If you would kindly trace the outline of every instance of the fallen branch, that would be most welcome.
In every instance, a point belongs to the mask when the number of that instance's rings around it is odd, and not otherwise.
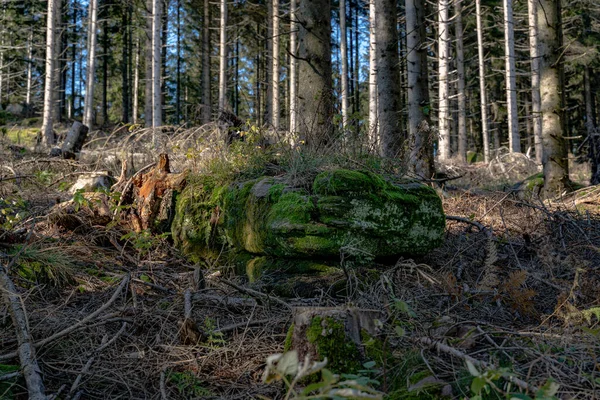
[[[21,299],[14,284],[8,275],[8,270],[18,257],[14,257],[6,268],[0,264],[0,288],[4,302],[9,310],[15,331],[18,343],[18,351],[14,353],[13,358],[18,355],[20,362],[23,375],[27,387],[29,399],[36,400],[46,399],[44,384],[41,376],[41,372],[35,354],[35,348],[28,329],[28,324],[26,312]]]
[[[452,355],[465,361],[468,361],[474,365],[483,369],[491,368],[489,364],[483,361],[478,360],[459,350],[437,341],[435,341],[427,337],[422,337],[419,341],[423,344],[435,347],[437,351]],[[506,379],[522,389],[530,392],[534,394],[538,391],[538,388],[520,379],[513,376],[507,376]]]
[[[242,287],[234,283],[223,278],[221,278],[220,281],[229,286],[241,292],[249,295],[255,298],[263,299],[268,301],[271,300],[291,310],[293,309],[291,305],[281,299],[277,297],[268,295],[264,293],[256,291],[252,289]]]
[[[38,348],[43,346],[72,332],[95,318],[111,306],[117,299],[121,293],[124,287],[126,287],[129,281],[130,276],[127,273],[124,278],[110,299],[98,309],[78,322],[47,338],[35,343],[34,347]],[[0,360],[4,360],[11,359],[17,356],[17,352],[13,352],[0,356]]]

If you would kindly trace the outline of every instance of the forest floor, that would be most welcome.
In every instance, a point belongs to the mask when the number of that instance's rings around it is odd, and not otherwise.
[[[381,337],[390,356],[360,372],[370,385],[391,399],[484,398],[594,399],[600,396],[600,187],[586,187],[555,202],[543,202],[533,196],[511,190],[517,182],[539,171],[531,162],[498,156],[492,163],[440,166],[449,176],[461,176],[439,190],[448,219],[443,246],[419,259],[400,259],[393,265],[367,265],[352,272],[345,295],[325,290],[316,298],[277,299],[248,289],[244,279],[214,265],[204,265],[205,287],[191,293],[192,319],[204,334],[202,342],[189,343],[184,334],[185,293],[194,285],[194,265],[183,257],[167,238],[132,234],[115,223],[99,225],[85,212],[85,204],[76,205],[77,226],[69,230],[54,223],[52,208],[73,198],[67,189],[81,173],[108,169],[117,177],[121,158],[130,155],[136,171],[155,160],[156,154],[143,146],[152,133],[140,129],[134,136],[124,127],[109,134],[93,133],[80,161],[64,160],[29,150],[31,133],[16,136],[12,127],[0,145],[0,258],[21,294],[47,392],[58,398],[113,399],[180,398],[235,399],[301,397],[282,382],[263,383],[266,357],[281,352],[292,317],[289,306],[351,306],[385,311]],[[0,398],[27,398],[20,370],[14,328],[6,306],[0,306]],[[173,153],[173,170],[195,169],[199,158],[197,134],[208,141],[205,131],[173,129],[162,143]],[[572,178],[585,185],[587,166],[573,162]],[[362,282],[363,272],[377,270],[377,278]]]

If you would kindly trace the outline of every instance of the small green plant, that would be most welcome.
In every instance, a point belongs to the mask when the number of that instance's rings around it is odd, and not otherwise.
[[[211,318],[206,318],[204,322],[205,327],[205,331],[207,335],[207,345],[213,347],[223,347],[226,343],[223,333],[216,330],[217,328],[216,322]]]
[[[320,362],[311,362],[307,356],[303,362],[299,362],[297,351],[293,350],[282,354],[275,354],[268,357],[266,361],[266,366],[263,376],[263,382],[268,383],[282,381],[285,385],[286,392],[284,399],[304,400],[313,399],[383,399],[383,394],[372,387],[379,382],[362,375],[337,375],[326,369],[327,359]],[[301,384],[308,378],[317,374],[321,375],[321,381],[302,387]],[[360,373],[369,373],[374,364],[368,362]]]
[[[19,197],[20,198],[8,199],[0,198],[0,227],[6,230],[11,230],[28,215],[27,210],[27,203],[23,199]]]
[[[74,208],[75,206],[75,211],[79,211],[80,208],[85,206],[89,206],[89,200],[84,196],[84,192],[83,189],[78,189],[74,194],[73,198]]]
[[[559,385],[551,379],[548,379],[546,383],[541,387],[537,391],[533,398],[525,394],[519,393],[511,393],[510,390],[505,391],[498,386],[499,382],[503,381],[508,381],[515,375],[506,368],[490,369],[480,372],[473,363],[468,360],[466,362],[469,373],[473,377],[470,388],[473,395],[469,398],[472,400],[481,400],[485,398],[489,398],[489,395],[496,394],[495,398],[505,398],[508,400],[558,400],[558,397],[555,396],[559,389]]]
[[[167,375],[167,382],[173,385],[177,390],[178,394],[187,398],[202,398],[216,396],[213,392],[203,386],[205,384],[200,380],[190,371],[176,372],[178,371],[169,371]]]
[[[143,230],[145,231],[137,232],[133,231],[125,234],[120,239],[132,243],[133,247],[138,251],[139,258],[146,256],[151,250],[159,245],[161,240],[171,235],[168,233],[164,233],[160,235],[154,235],[148,230]]]

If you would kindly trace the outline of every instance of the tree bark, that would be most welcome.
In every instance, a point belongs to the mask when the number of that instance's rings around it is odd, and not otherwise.
[[[329,141],[333,132],[332,118],[333,114],[331,52],[330,47],[331,29],[330,0],[302,0],[299,4],[297,16],[299,29],[298,34],[299,45],[298,56],[299,61],[298,80],[303,83],[298,85],[298,129],[311,146],[319,147]]]
[[[478,45],[478,62],[479,72],[480,94],[481,119],[484,160],[487,164],[490,160],[490,150],[489,145],[490,141],[489,134],[489,125],[487,109],[487,96],[486,91],[485,68],[484,48],[483,37],[483,28],[481,6],[481,0],[476,0],[477,39]]]
[[[511,153],[520,153],[521,149],[518,118],[516,78],[515,59],[514,24],[513,9],[512,0],[503,0],[504,16],[505,52],[505,63],[507,111],[508,117],[509,139],[509,149]]]
[[[132,92],[133,92],[132,111],[132,123],[137,125],[138,121],[139,95],[138,96],[139,88],[139,79],[140,57],[140,39],[137,35],[136,42],[135,50],[134,73],[133,87]]]
[[[54,68],[54,61],[56,57],[54,36],[55,32],[56,13],[58,13],[57,0],[48,0],[46,48],[46,58],[45,67],[46,75],[45,79],[44,98],[43,121],[41,132],[42,132],[44,145],[49,147],[53,144],[55,140],[53,128],[53,115],[52,111],[53,107],[52,100],[53,100]]]
[[[211,119],[211,90],[210,67],[210,0],[204,0],[203,24],[202,53],[202,105],[203,103],[202,112],[202,123],[205,124],[209,123]]]
[[[539,68],[540,64],[538,39],[537,0],[528,0],[529,41],[531,65],[532,116],[532,123],[535,147],[536,162],[542,165],[543,157],[542,134],[541,102],[540,87],[540,72]]]
[[[408,124],[410,143],[410,152],[409,165],[412,173],[422,178],[429,179],[435,174],[433,150],[433,134],[429,117],[431,108],[429,99],[427,53],[426,21],[424,0],[405,0],[406,14],[407,46],[407,72],[408,94]]]
[[[297,0],[290,0],[290,76],[289,80],[290,90],[289,88],[290,96],[290,115],[289,130],[291,135],[290,140],[292,146],[295,146],[297,126],[297,109],[298,105],[297,90],[297,72],[298,66],[297,57],[298,51],[297,38],[298,34],[297,15]]]
[[[439,83],[438,92],[439,99],[438,114],[439,146],[439,160],[447,160],[451,157],[450,132],[449,81],[449,51],[450,41],[448,17],[449,9],[449,0],[438,0],[438,79]]]
[[[153,65],[152,30],[153,22],[152,12],[153,4],[153,0],[146,0],[146,7],[145,14],[146,18],[145,35],[145,77],[144,81],[145,85],[145,94],[144,117],[145,127],[152,127],[153,115],[153,98],[152,93],[153,81],[152,77]]]
[[[162,0],[153,0],[152,7],[152,127],[157,128],[162,125],[161,82],[161,40],[162,18],[161,5],[162,7]],[[154,132],[153,135],[153,142],[156,146],[156,137]]]
[[[562,61],[562,30],[560,14],[560,0],[540,0],[538,9],[540,64],[540,78],[541,106],[543,141],[543,160],[544,180],[543,195],[546,199],[561,196],[568,188],[568,161],[566,144],[563,133],[563,103],[561,94],[564,89],[561,77]]]
[[[130,22],[127,17],[126,3],[122,3],[122,20],[120,30],[121,28],[122,42],[122,56],[121,65],[122,85],[121,89],[122,95],[122,116],[121,118],[123,123],[128,123],[130,114],[129,105],[129,86],[130,84],[128,74],[128,60],[130,56],[128,49],[128,34],[129,36],[128,26]]]
[[[457,91],[458,113],[458,151],[457,157],[459,161],[466,162],[467,142],[466,114],[465,77],[464,54],[463,35],[462,12],[462,0],[458,0],[455,4],[456,57],[457,79]]]
[[[378,120],[377,93],[377,53],[376,55],[377,42],[376,35],[377,31],[376,8],[376,0],[369,0],[369,83],[369,130],[368,134],[369,140],[368,146],[375,149],[379,147]]]
[[[594,75],[593,68],[585,66],[584,69],[584,92],[585,110],[586,128],[590,150],[589,152],[591,164],[591,175],[590,182],[592,185],[596,185],[600,184],[600,131],[597,126],[594,113],[591,78]]]
[[[26,104],[29,108],[31,104],[31,99],[32,77],[32,69],[33,57],[32,53],[33,41],[33,30],[30,30],[28,37],[27,48],[27,79],[26,100]],[[0,72],[2,69],[1,60],[0,62]],[[0,87],[1,85],[1,78],[0,80]]]
[[[348,124],[348,98],[349,94],[348,75],[348,59],[347,40],[346,17],[346,0],[340,0],[339,3],[340,36],[340,61],[342,65],[341,76],[341,101],[342,125],[343,129],[346,129]]]
[[[221,0],[220,5],[220,46],[219,61],[219,96],[218,101],[219,113],[225,110],[226,103],[227,81],[227,56],[228,52],[227,45],[227,0]]]
[[[88,33],[89,37],[88,42],[87,72],[86,81],[83,124],[90,128],[92,127],[93,121],[93,96],[95,80],[96,51],[97,33],[97,24],[98,0],[89,0],[89,12]]]
[[[396,0],[376,0],[377,26],[377,99],[379,118],[379,137],[381,145],[380,152],[383,157],[395,158],[400,156],[402,140],[402,136],[400,120],[400,83],[398,49],[397,15]]]
[[[271,123],[274,130],[278,130],[280,123],[280,98],[279,81],[280,77],[279,48],[279,0],[271,0],[272,4],[272,79],[271,84],[272,88],[271,119]]]

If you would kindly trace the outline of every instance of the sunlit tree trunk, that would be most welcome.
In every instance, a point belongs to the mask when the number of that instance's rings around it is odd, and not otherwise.
[[[279,0],[272,0],[272,35],[273,33],[272,42],[272,80],[271,82],[272,90],[271,123],[274,130],[279,129],[280,121],[280,98],[279,81],[280,77],[279,46],[280,41],[279,38]]]
[[[209,123],[211,119],[211,90],[210,67],[210,0],[204,0],[203,25],[202,52],[202,101],[203,105],[202,110],[202,123],[205,124]]]
[[[290,73],[289,83],[290,103],[290,115],[289,130],[291,134],[291,144],[295,146],[295,142],[297,127],[297,109],[298,105],[297,92],[297,32],[298,28],[296,20],[297,6],[297,0],[290,0],[290,60],[290,65],[289,69]]]
[[[44,145],[51,146],[54,142],[52,103],[53,97],[54,71],[54,61],[56,57],[55,40],[54,42],[56,15],[58,11],[57,0],[48,0],[47,24],[46,47],[46,56],[45,69],[46,75],[45,79],[44,96],[43,121],[41,132],[42,132]]]
[[[398,49],[397,12],[396,0],[376,0],[377,26],[377,100],[379,122],[380,154],[385,157],[392,158],[400,156],[402,140],[402,136],[400,120],[400,83]]]
[[[136,39],[135,53],[134,70],[133,90],[132,111],[132,123],[137,125],[138,121],[138,117],[139,97],[138,93],[139,89],[139,78],[140,56],[140,41],[139,36]]]
[[[220,44],[219,67],[219,94],[218,103],[219,111],[225,111],[227,84],[227,29],[227,4],[226,0],[221,0],[220,5]]]
[[[32,77],[32,70],[33,56],[32,51],[33,43],[33,31],[31,29],[28,37],[27,50],[27,78],[26,99],[26,103],[29,107],[31,105],[31,101]],[[2,68],[0,60],[0,71]]]
[[[563,104],[561,95],[564,88],[561,77],[562,61],[562,32],[560,10],[560,0],[539,0],[538,15],[538,21],[540,61],[540,83],[543,144],[543,160],[544,180],[543,195],[547,198],[558,197],[569,187],[567,148],[563,133]]]
[[[439,98],[438,117],[439,143],[439,160],[445,160],[449,159],[451,155],[450,136],[450,126],[449,89],[449,70],[448,66],[449,60],[449,49],[450,41],[448,17],[449,0],[439,0],[438,5],[438,73],[439,83],[438,94]]]
[[[429,120],[430,108],[428,81],[428,75],[425,16],[425,9],[424,0],[406,0],[405,4],[406,12],[407,52],[408,113],[408,123],[410,146],[410,153],[409,164],[411,172],[420,177],[427,179],[432,178],[434,173],[433,142],[433,131]]]
[[[347,41],[346,18],[346,0],[339,0],[339,7],[340,31],[340,61],[342,65],[341,78],[341,101],[342,125],[345,130],[347,128],[348,120],[348,98],[349,94],[348,75],[348,58]]]
[[[507,102],[507,107],[509,134],[509,148],[510,152],[521,152],[518,118],[517,101],[515,58],[514,23],[512,0],[503,0],[504,14],[505,53],[506,96]]]
[[[162,11],[161,13],[162,0],[153,0],[152,9],[152,108],[153,112],[152,121],[152,127],[155,128],[162,126],[162,107],[161,100],[162,96],[161,87],[161,47]],[[156,146],[156,136],[152,139]]]
[[[542,164],[543,149],[542,142],[542,121],[540,107],[541,107],[540,82],[540,76],[539,65],[540,61],[539,54],[538,37],[537,4],[537,0],[528,0],[529,41],[531,65],[531,93],[532,100],[531,104],[532,112],[532,124],[535,147],[536,160],[538,164]]]
[[[484,155],[484,160],[487,164],[490,160],[489,137],[489,125],[487,109],[487,95],[486,91],[485,68],[484,48],[483,37],[483,28],[481,8],[481,0],[476,0],[477,39],[478,45],[478,62],[479,72],[480,94],[481,120],[482,136]]]
[[[378,132],[378,119],[377,96],[377,58],[376,49],[377,45],[376,36],[377,29],[376,10],[376,0],[370,0],[369,5],[369,72],[369,145],[375,148],[379,147]]]
[[[306,139],[309,146],[318,147],[329,142],[333,131],[332,119],[333,115],[332,82],[331,51],[330,45],[331,31],[330,0],[302,0],[299,4],[297,15],[298,23],[298,40],[299,44],[298,57],[298,130]]]
[[[456,57],[457,79],[457,91],[458,113],[458,152],[457,156],[460,161],[466,162],[467,142],[466,111],[465,78],[464,53],[463,36],[462,11],[462,0],[457,0],[455,4],[455,20],[456,42]]]

